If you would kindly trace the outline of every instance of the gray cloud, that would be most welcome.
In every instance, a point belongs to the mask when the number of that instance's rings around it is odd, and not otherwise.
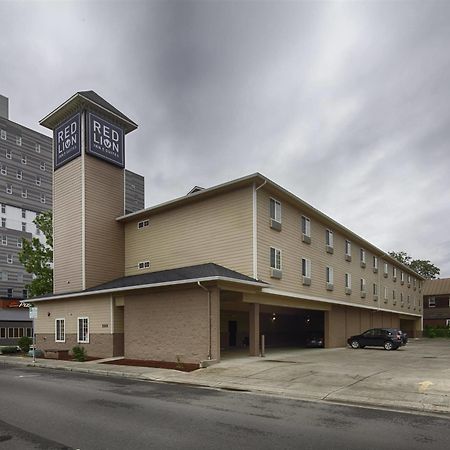
[[[37,121],[77,90],[93,89],[138,122],[140,128],[127,138],[127,167],[146,175],[147,205],[185,194],[194,184],[209,186],[258,170],[383,249],[407,250],[413,257],[430,259],[442,268],[442,276],[450,276],[448,229],[450,225],[450,148],[450,92],[448,88],[450,27],[450,5],[445,2],[158,2],[1,2],[0,7],[0,53],[1,93],[10,97],[11,118],[38,129]]]

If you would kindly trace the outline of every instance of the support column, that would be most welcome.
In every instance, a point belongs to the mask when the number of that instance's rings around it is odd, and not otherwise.
[[[260,352],[260,305],[256,303],[250,303],[249,320],[249,352],[250,356],[259,356]]]

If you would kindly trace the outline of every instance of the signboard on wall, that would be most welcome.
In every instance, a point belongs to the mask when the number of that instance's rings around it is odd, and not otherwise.
[[[54,164],[55,170],[68,162],[81,155],[81,126],[80,113],[78,113],[58,126],[54,131]]]
[[[88,115],[88,136],[86,152],[92,155],[107,161],[122,168],[125,166],[124,153],[124,133],[121,128],[94,114],[89,112]]]

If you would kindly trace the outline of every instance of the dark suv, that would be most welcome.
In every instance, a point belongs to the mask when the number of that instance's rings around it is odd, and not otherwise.
[[[401,332],[400,330],[389,328],[375,328],[365,331],[364,333],[350,337],[347,341],[350,346],[354,349],[363,348],[366,346],[379,346],[384,347],[385,350],[397,350],[400,346],[404,345]]]

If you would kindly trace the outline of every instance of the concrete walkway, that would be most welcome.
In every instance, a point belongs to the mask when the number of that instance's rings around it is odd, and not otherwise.
[[[38,359],[34,366],[102,375],[124,377],[151,381],[179,383],[268,394],[298,399],[377,407],[406,411],[410,410],[450,415],[450,340],[438,339],[410,340],[406,347],[390,352],[380,349],[299,349],[268,351],[265,358],[228,355],[221,363],[189,373],[174,370],[104,364],[96,362],[83,363],[53,360]],[[32,365],[30,358],[22,357],[0,356],[0,364]]]

